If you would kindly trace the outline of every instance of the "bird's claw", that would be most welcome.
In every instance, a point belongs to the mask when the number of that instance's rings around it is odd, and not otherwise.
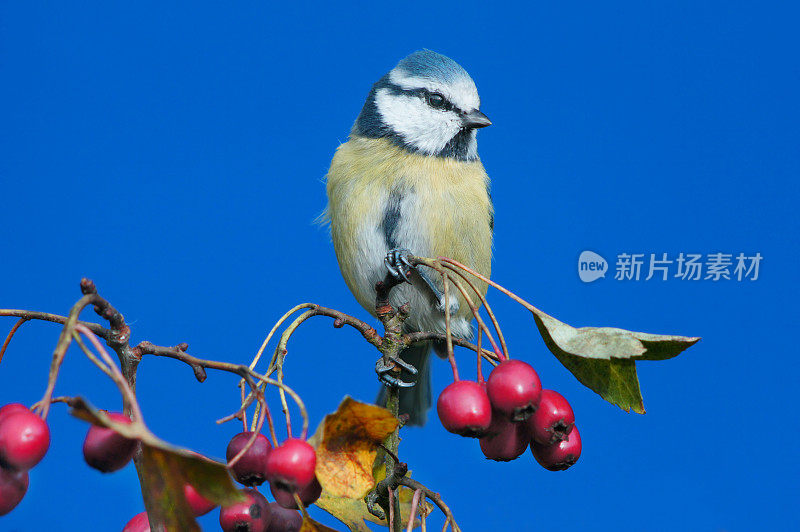
[[[389,387],[400,388],[409,388],[415,386],[415,382],[404,381],[389,374],[385,374],[378,377],[381,382]]]
[[[404,281],[410,284],[412,283],[408,276],[412,268],[416,268],[410,262],[408,257],[411,256],[411,252],[406,249],[394,249],[389,251],[384,259],[385,266],[389,272],[395,279]]]
[[[394,359],[393,358],[393,362],[398,365],[403,369],[413,375],[417,375],[418,371],[416,367],[406,362],[399,357]]]
[[[436,305],[439,310],[444,312],[445,308],[445,299],[443,293],[430,278],[426,272],[422,271],[410,262],[409,257],[413,255],[408,249],[398,248],[388,252],[384,259],[385,266],[392,277],[399,283],[404,281],[414,285],[414,283],[410,278],[412,270],[416,272],[418,278],[415,286],[429,296],[432,305]],[[450,297],[450,313],[455,314],[458,312],[460,305],[457,297]]]
[[[376,372],[381,382],[390,387],[396,387],[403,388],[412,387],[417,383],[404,381],[390,373],[398,366],[404,369],[412,375],[419,373],[415,367],[397,358],[386,360],[382,358],[376,362]]]

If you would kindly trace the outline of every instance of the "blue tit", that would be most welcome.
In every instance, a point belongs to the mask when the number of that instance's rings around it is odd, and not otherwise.
[[[490,273],[493,226],[493,209],[489,188],[489,180],[477,152],[476,131],[492,123],[479,109],[480,101],[474,81],[461,66],[449,58],[429,50],[413,52],[374,84],[351,130],[348,141],[338,146],[326,178],[328,205],[326,213],[341,274],[360,305],[375,315],[376,284],[390,271],[402,271],[407,254],[429,257],[444,256],[456,259],[488,277]],[[411,316],[404,322],[405,332],[445,332],[443,285],[439,274],[419,268],[414,279],[425,281],[399,284],[391,293],[391,303],[396,306],[408,302]],[[400,412],[409,415],[409,424],[423,425],[431,402],[429,355],[432,346],[443,354],[443,347],[428,342],[410,346],[401,353],[401,358],[418,369],[416,386],[401,389]],[[456,336],[467,339],[472,336],[472,312],[457,290],[450,289],[451,331]],[[485,294],[486,284],[476,283],[476,288]],[[378,403],[385,397],[383,388]]]

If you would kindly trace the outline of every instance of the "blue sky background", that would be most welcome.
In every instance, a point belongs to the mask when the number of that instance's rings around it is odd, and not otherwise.
[[[312,301],[366,317],[343,284],[327,232],[311,223],[325,205],[323,178],[336,145],[344,141],[372,83],[409,52],[425,46],[455,58],[473,75],[493,125],[479,134],[479,153],[492,178],[496,212],[494,278],[569,324],[616,326],[653,332],[701,335],[703,341],[675,360],[638,364],[647,415],[626,414],[579,384],[545,348],[528,313],[495,292],[491,296],[514,355],[535,365],[545,385],[563,393],[574,406],[584,445],[582,460],[565,474],[543,471],[529,455],[507,465],[486,461],[475,442],[447,434],[434,416],[426,428],[407,431],[400,452],[422,482],[442,493],[465,530],[788,530],[795,523],[798,499],[797,354],[798,117],[797,10],[787,2],[676,2],[657,3],[430,3],[295,5],[142,2],[88,7],[58,2],[3,2],[0,8],[0,191],[0,306],[65,313],[79,296],[78,280],[90,276],[133,325],[133,339],[171,345],[185,340],[199,357],[248,362],[276,318],[298,302]],[[52,449],[31,475],[31,490],[16,511],[0,520],[1,530],[117,530],[143,507],[133,467],[105,477],[84,465],[80,450],[86,427],[57,404],[51,413]],[[188,368],[167,359],[146,359],[140,366],[139,391],[146,421],[164,439],[219,457],[237,427],[213,422],[237,408],[236,378],[213,373],[199,385]],[[356,335],[321,318],[304,326],[291,342],[285,378],[305,398],[314,426],[347,394],[370,401],[377,390],[373,350]],[[615,281],[611,276],[586,285],[576,275],[577,256],[588,248],[613,261],[618,253],[760,253],[764,256],[758,281]],[[59,329],[52,324],[28,323],[21,329],[0,366],[0,403],[40,398]],[[56,393],[84,395],[101,408],[118,409],[121,403],[112,385],[76,351],[70,351]],[[450,382],[446,363],[435,366],[435,391]],[[473,357],[465,352],[462,372],[472,375]],[[216,511],[201,522],[209,531],[216,528]],[[15,320],[3,318],[3,336]]]

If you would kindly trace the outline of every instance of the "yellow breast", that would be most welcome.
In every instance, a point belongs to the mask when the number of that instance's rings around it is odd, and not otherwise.
[[[369,253],[363,249],[366,240],[355,237],[381,224],[386,206],[380,201],[393,191],[413,191],[415,218],[413,222],[421,233],[419,246],[428,249],[410,249],[414,253],[430,256],[447,256],[466,264],[489,277],[491,270],[492,231],[490,227],[492,208],[488,193],[488,177],[480,161],[466,162],[448,158],[425,156],[408,152],[386,139],[373,139],[354,136],[338,148],[327,176],[328,210],[335,249],[345,280],[365,307],[374,303],[365,301],[356,292],[358,261],[363,261]],[[459,314],[471,312],[462,301]],[[479,283],[480,290],[485,293],[486,285]]]

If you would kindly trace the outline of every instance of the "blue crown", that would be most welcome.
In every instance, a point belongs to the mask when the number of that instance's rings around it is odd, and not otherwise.
[[[415,52],[402,59],[395,68],[409,75],[417,77],[439,80],[447,83],[451,83],[458,79],[471,79],[466,70],[453,60],[445,56],[430,50],[425,49]]]

